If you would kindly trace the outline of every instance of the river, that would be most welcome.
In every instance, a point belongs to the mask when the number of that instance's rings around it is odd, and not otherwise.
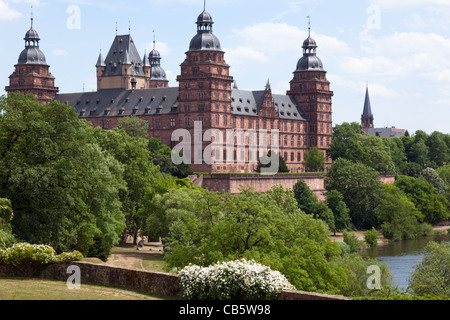
[[[440,241],[450,242],[450,233],[424,237],[419,237],[418,239],[397,241],[381,246],[366,249],[361,252],[361,255],[377,259],[387,264],[395,281],[394,286],[398,286],[399,289],[405,291],[408,286],[408,279],[412,271],[414,266],[422,261],[423,253],[424,248],[428,242],[433,241],[442,242]]]

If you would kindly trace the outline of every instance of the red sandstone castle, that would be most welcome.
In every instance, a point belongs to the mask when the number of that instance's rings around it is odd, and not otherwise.
[[[290,83],[290,90],[284,95],[272,94],[269,81],[261,91],[239,90],[229,72],[230,67],[226,62],[219,40],[213,32],[213,18],[204,10],[197,18],[197,34],[192,38],[178,77],[178,87],[169,87],[165,72],[161,66],[161,56],[155,48],[141,59],[131,35],[117,35],[105,59],[100,52],[96,66],[97,78],[97,92],[59,94],[42,52],[39,48],[39,37],[32,25],[25,37],[25,49],[20,56],[14,72],[10,77],[10,86],[6,87],[7,92],[33,93],[41,103],[54,99],[76,108],[79,117],[105,129],[117,128],[119,119],[133,115],[145,121],[149,137],[159,137],[164,144],[174,147],[177,143],[170,138],[176,129],[186,129],[192,134],[192,143],[208,130],[215,129],[226,134],[227,130],[237,130],[267,132],[257,135],[258,144],[265,144],[269,150],[275,144],[291,172],[304,172],[309,170],[303,164],[305,152],[315,145],[324,153],[331,143],[332,135],[332,92],[322,63],[316,54],[317,43],[309,35],[303,44],[303,55],[299,60]],[[194,171],[211,173],[240,172],[254,172],[259,158],[264,155],[253,149],[248,135],[234,137],[232,147],[214,150],[212,156],[216,160],[213,164],[191,162]],[[270,134],[279,131],[278,141],[270,140]],[[201,123],[201,132],[194,132],[194,125]],[[200,151],[204,151],[210,142],[202,142]],[[326,157],[325,169],[331,165],[331,160]]]

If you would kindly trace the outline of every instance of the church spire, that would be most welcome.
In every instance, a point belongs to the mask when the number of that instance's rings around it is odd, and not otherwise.
[[[369,93],[368,84],[366,84],[366,91],[364,104],[363,113],[361,117],[361,123],[363,130],[367,131],[366,130],[374,127],[373,121],[374,117],[372,113],[370,100]]]

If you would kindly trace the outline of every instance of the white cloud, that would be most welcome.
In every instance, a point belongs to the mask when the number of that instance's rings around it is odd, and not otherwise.
[[[448,58],[450,54],[450,39],[434,33],[430,33],[409,32],[407,33],[395,33],[386,37],[375,37],[368,33],[361,34],[361,51],[367,56],[362,58],[348,58],[343,60],[341,67],[348,69],[357,73],[359,68],[361,73],[375,76],[404,77],[412,77],[433,82],[439,82],[444,81],[450,84],[450,62]]]
[[[9,3],[6,1],[0,0],[0,21],[11,20],[22,17],[22,14],[16,10],[10,8]]]
[[[227,48],[223,50],[226,52],[226,60],[229,65],[234,66],[239,66],[246,63],[251,62],[259,62],[264,63],[270,61],[268,57],[262,52],[258,51],[251,47],[245,46],[239,46],[235,48]]]

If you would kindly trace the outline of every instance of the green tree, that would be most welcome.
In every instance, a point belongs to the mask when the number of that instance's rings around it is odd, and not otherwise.
[[[97,247],[104,248],[100,257],[105,258],[109,249],[117,243],[125,225],[118,193],[126,189],[123,179],[123,167],[113,157],[104,153],[93,138],[91,125],[85,121],[78,119],[75,109],[55,101],[42,105],[31,95],[21,95],[11,94],[0,101],[0,109],[6,111],[0,119],[0,196],[11,200],[14,212],[12,223],[13,232],[21,239],[31,243],[50,244],[59,252],[77,250],[88,256]]]
[[[335,227],[333,231],[335,236],[337,231],[338,232],[346,230],[351,228],[352,224],[351,222],[351,218],[349,214],[349,210],[347,206],[344,201],[343,195],[339,191],[335,190],[332,190],[326,193],[326,201],[329,207],[333,213],[334,219],[334,223]]]
[[[354,163],[349,160],[340,158],[333,163],[328,173],[326,187],[328,191],[335,190],[341,193],[344,201],[350,211],[349,214],[355,227],[359,229],[369,229],[376,226],[378,221],[376,216],[375,209],[379,204],[381,196],[384,191],[383,185],[379,180],[379,174],[362,163]]]
[[[5,248],[12,246],[15,242],[15,238],[12,233],[11,226],[11,221],[13,217],[13,211],[11,201],[7,199],[0,198],[0,249]]]
[[[153,163],[158,166],[161,172],[171,175],[178,178],[185,178],[193,174],[193,171],[189,164],[184,163],[178,164],[174,164],[172,160],[172,150],[167,146],[161,143],[161,140],[158,138],[150,138],[148,143],[148,147]]]
[[[145,121],[135,116],[131,116],[127,117],[124,117],[118,120],[118,127],[125,130],[125,132],[129,135],[133,137],[142,138],[148,138],[148,127]]]
[[[422,171],[421,178],[425,179],[425,180],[433,186],[436,193],[440,194],[444,194],[448,191],[448,187],[446,183],[440,177],[436,171],[432,168],[427,168]]]
[[[122,204],[122,211],[125,215],[126,219],[126,227],[122,236],[131,235],[136,245],[140,229],[142,229],[146,218],[138,213],[142,205],[142,201],[147,191],[155,182],[159,178],[160,174],[158,167],[153,164],[148,146],[148,140],[139,136],[135,137],[129,135],[122,129],[106,130],[97,127],[94,131],[94,137],[103,150],[116,159],[124,168],[123,178],[126,184],[126,190],[120,191],[120,200]]]
[[[425,252],[421,262],[415,266],[411,276],[409,279],[409,287],[416,295],[428,295],[445,296],[450,299],[450,244],[444,242],[440,243],[434,242],[429,242],[425,248]]]
[[[333,160],[337,160],[339,158],[347,159],[355,163],[362,163],[380,172],[395,172],[395,167],[391,155],[391,150],[381,137],[368,136],[361,130],[361,126],[356,123],[344,123],[341,125],[336,125],[333,131],[333,137],[331,146],[327,152]]]
[[[323,153],[321,152],[317,146],[315,146],[311,148],[306,152],[305,153],[303,165],[311,171],[316,171],[323,170],[324,165],[325,161],[325,157]]]
[[[428,154],[431,166],[435,168],[441,167],[450,161],[450,150],[447,144],[445,139],[445,135],[439,132],[435,131],[430,135],[426,138],[425,143],[428,148]]]
[[[392,275],[387,265],[375,259],[371,259],[363,258],[359,253],[353,253],[349,254],[346,254],[332,261],[333,264],[338,268],[343,268],[347,270],[346,275],[346,282],[340,289],[339,294],[349,297],[367,296],[369,294],[369,290],[367,284],[368,277],[370,276],[367,271],[370,266],[378,266],[381,270],[380,274],[381,276],[380,283],[382,287],[390,287],[394,283]]]
[[[189,190],[182,189],[182,193],[171,191],[158,197],[158,204],[168,227],[165,242],[166,253],[165,258],[170,267],[182,268],[190,263],[205,266],[221,261],[228,261],[241,258],[252,259],[281,272],[300,290],[316,290],[336,292],[345,280],[345,269],[331,267],[329,259],[339,256],[340,252],[339,246],[328,238],[329,229],[324,222],[304,213],[298,208],[291,190],[285,190],[279,186],[275,186],[268,193],[257,193],[249,189],[242,189],[240,194],[213,194],[205,190]]]
[[[381,231],[386,238],[392,240],[398,240],[413,239],[420,235],[420,225],[418,220],[422,220],[423,216],[417,209],[413,203],[407,197],[402,190],[395,186],[386,184],[385,187],[386,191],[379,205],[375,210],[382,225]]]
[[[404,191],[409,200],[414,204],[421,214],[418,218],[418,222],[427,222],[433,224],[448,219],[449,214],[447,210],[448,202],[444,195],[436,194],[432,185],[423,179],[416,179],[412,177],[401,176],[396,179],[395,186]]]

